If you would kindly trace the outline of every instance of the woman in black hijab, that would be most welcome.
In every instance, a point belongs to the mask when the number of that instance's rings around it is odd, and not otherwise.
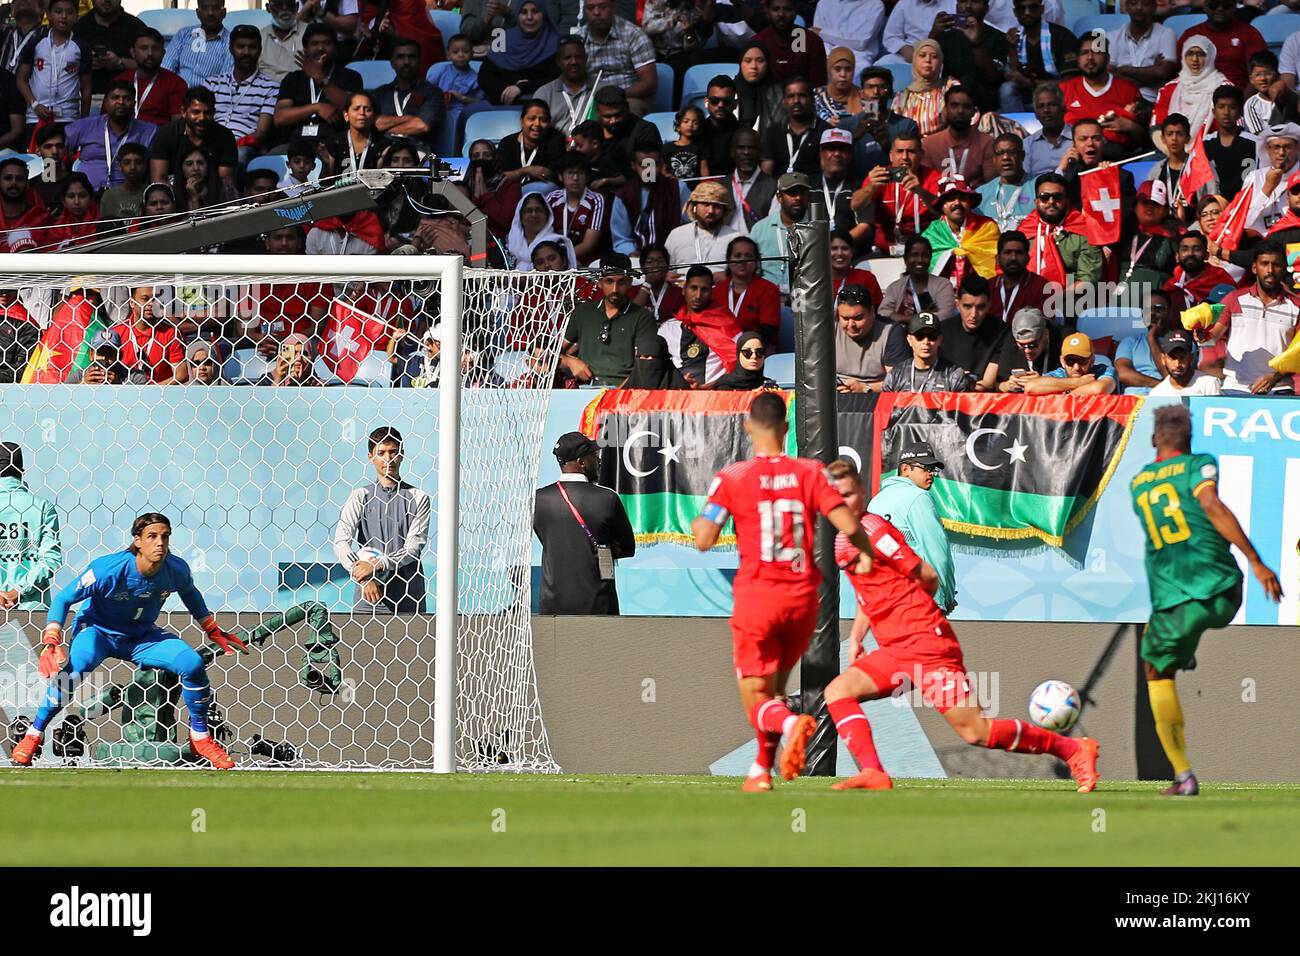
[[[737,363],[735,369],[717,379],[711,386],[712,390],[735,391],[746,391],[779,387],[776,382],[764,375],[764,368],[766,349],[761,335],[756,331],[749,331],[742,334],[738,340],[737,349]]]
[[[763,44],[750,41],[741,54],[739,70],[735,77],[738,100],[737,114],[740,126],[755,130],[761,138],[769,126],[784,126],[787,118],[781,86],[775,79],[771,70],[771,56]]]

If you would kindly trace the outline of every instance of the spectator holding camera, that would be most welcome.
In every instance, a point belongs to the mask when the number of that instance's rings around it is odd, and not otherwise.
[[[921,161],[922,139],[909,133],[901,133],[894,138],[889,151],[889,165],[874,167],[851,199],[852,209],[862,218],[875,222],[873,244],[896,258],[904,255],[904,245],[910,238],[918,236],[937,216],[934,209],[940,178],[938,171],[924,167]]]
[[[67,384],[116,385],[126,383],[130,370],[121,362],[122,338],[118,332],[102,328],[92,339],[90,361],[84,368],[75,368],[68,374]]]

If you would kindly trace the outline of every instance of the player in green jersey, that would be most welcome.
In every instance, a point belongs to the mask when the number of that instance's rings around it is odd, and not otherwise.
[[[1242,601],[1242,574],[1229,548],[1234,545],[1246,558],[1269,599],[1278,602],[1282,593],[1277,576],[1264,564],[1231,510],[1221,501],[1217,493],[1218,468],[1214,456],[1191,453],[1191,416],[1184,404],[1162,406],[1156,410],[1153,440],[1157,457],[1130,482],[1134,509],[1146,535],[1145,563],[1151,595],[1152,613],[1142,638],[1142,653],[1153,715],[1161,744],[1177,775],[1174,784],[1162,792],[1166,795],[1197,795],[1198,785],[1187,758],[1183,716],[1174,680],[1178,670],[1192,668],[1199,640],[1207,629],[1226,627],[1237,613]]]
[[[0,610],[35,610],[49,608],[54,575],[63,564],[57,513],[52,503],[32,494],[23,482],[23,460],[20,446],[12,442],[0,442]]]

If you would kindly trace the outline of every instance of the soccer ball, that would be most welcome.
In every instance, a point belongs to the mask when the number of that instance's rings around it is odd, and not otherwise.
[[[1028,709],[1031,721],[1039,727],[1061,733],[1067,732],[1076,722],[1080,714],[1081,706],[1079,695],[1071,685],[1061,680],[1047,680],[1036,687],[1030,696]]]
[[[375,564],[383,556],[382,552],[376,549],[368,547],[364,547],[357,550],[357,557],[359,561],[365,561]],[[374,579],[378,582],[382,583],[389,576],[387,572],[376,568]]]

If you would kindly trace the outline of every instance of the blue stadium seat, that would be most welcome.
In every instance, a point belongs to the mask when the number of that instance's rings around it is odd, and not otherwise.
[[[1077,330],[1093,339],[1111,338],[1116,344],[1126,338],[1145,329],[1146,325],[1141,309],[1133,307],[1110,307],[1084,310],[1078,317]]]
[[[465,147],[462,153],[467,157],[470,144],[479,139],[486,139],[496,144],[504,137],[519,131],[519,123],[522,110],[518,107],[502,107],[496,109],[483,111],[472,114],[466,122],[465,131]]]
[[[673,141],[678,137],[674,127],[676,114],[672,111],[667,112],[657,112],[646,114],[643,118],[657,127],[663,142],[668,143]]]
[[[911,83],[913,79],[912,66],[906,63],[896,64],[890,64],[879,64],[887,67],[893,75],[893,88],[896,93],[903,89]]]
[[[692,104],[703,107],[707,91],[707,83],[715,76],[721,74],[734,77],[739,69],[735,63],[705,63],[689,67],[684,75],[680,105]]]
[[[1180,38],[1185,31],[1206,21],[1207,17],[1202,13],[1171,16],[1164,21],[1164,25],[1174,32],[1176,38]]]
[[[224,26],[229,30],[239,25],[251,25],[259,29],[271,25],[272,20],[269,12],[265,10],[255,9],[228,11],[224,18]]]
[[[1109,33],[1128,25],[1130,19],[1127,14],[1103,13],[1092,13],[1081,17],[1074,23],[1072,30],[1078,37],[1094,29],[1101,29]]]
[[[655,111],[670,111],[674,109],[673,92],[675,81],[675,73],[672,67],[668,64],[661,62],[657,64],[657,76],[658,82],[653,106]]]
[[[39,177],[42,173],[44,165],[42,158],[36,154],[22,153],[11,149],[7,149],[0,150],[0,159],[7,159],[11,157],[17,157],[22,159],[27,163],[29,174],[29,178],[34,178]]]
[[[793,388],[795,384],[795,356],[793,352],[773,354],[765,359],[764,374],[783,388]]]
[[[241,349],[233,352],[223,365],[222,376],[225,382],[231,384],[253,384],[273,371],[274,365],[272,361],[263,357],[254,349]]]
[[[505,383],[510,384],[523,377],[529,370],[529,352],[521,350],[503,352],[497,356],[493,368],[493,373]]]
[[[795,316],[792,309],[788,306],[782,306],[780,313],[780,323],[776,345],[776,352],[781,353],[793,353],[795,349]]]
[[[378,60],[364,60],[351,62],[347,66],[361,75],[365,89],[373,90],[393,81],[395,77],[395,72],[390,62]]]
[[[359,366],[357,374],[350,383],[345,383],[333,374],[322,357],[317,357],[313,363],[313,371],[325,386],[339,386],[348,385],[355,387],[388,388],[392,383],[392,367],[388,360],[387,352],[373,351],[363,359]]]
[[[1157,165],[1160,160],[1150,160],[1128,163],[1123,166],[1134,178],[1135,187],[1140,187],[1141,183],[1148,179],[1151,169]]]
[[[440,31],[445,46],[450,37],[460,32],[461,14],[455,11],[437,10],[427,10],[429,18]]]
[[[1002,114],[1005,118],[1018,122],[1025,130],[1027,134],[1031,135],[1041,129],[1041,123],[1033,112],[1018,112]]]
[[[1280,54],[1281,48],[1288,36],[1300,31],[1300,14],[1279,14],[1256,18],[1250,23],[1260,32],[1273,54]]]
[[[141,11],[137,16],[146,25],[159,31],[165,39],[169,39],[181,30],[187,27],[198,26],[199,22],[196,11],[192,9],[178,9],[160,8]]]
[[[1097,0],[1062,0],[1063,14],[1063,25],[1069,28],[1083,17],[1100,13],[1102,8]]]

